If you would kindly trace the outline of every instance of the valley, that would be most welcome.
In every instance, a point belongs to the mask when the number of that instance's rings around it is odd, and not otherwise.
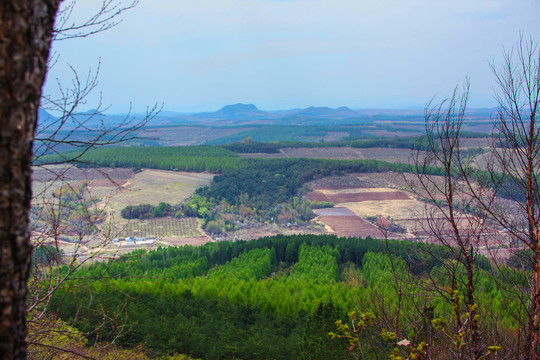
[[[373,121],[368,125],[276,125],[271,118],[266,124],[256,123],[213,127],[209,122],[196,127],[170,125],[158,131],[162,140],[119,147],[97,147],[80,154],[71,149],[61,155],[43,153],[34,171],[33,246],[61,257],[58,278],[62,285],[50,299],[50,310],[70,323],[80,310],[88,320],[76,326],[92,342],[102,335],[92,333],[99,323],[98,308],[115,309],[124,306],[125,323],[133,329],[118,338],[120,346],[130,349],[144,342],[152,357],[185,354],[206,359],[251,358],[297,359],[318,348],[317,342],[336,331],[336,318],[348,323],[347,309],[359,309],[381,318],[394,311],[401,320],[417,316],[415,309],[432,305],[438,315],[449,317],[451,304],[434,295],[416,297],[416,286],[431,294],[431,285],[446,292],[452,278],[465,283],[461,275],[445,276],[463,259],[463,239],[474,246],[478,305],[495,313],[495,318],[482,317],[484,326],[509,330],[519,321],[505,311],[503,288],[494,285],[502,280],[496,266],[505,266],[519,278],[522,247],[516,246],[504,226],[489,219],[471,205],[473,190],[490,197],[490,187],[481,183],[484,172],[490,169],[488,134],[470,133],[458,147],[478,176],[469,188],[465,181],[431,164],[434,151],[416,135],[422,131],[420,123],[401,121],[394,123]],[[377,334],[358,340],[374,354],[386,353]],[[460,191],[448,222],[448,195],[443,191],[449,182]],[[344,342],[332,341],[322,347],[324,353],[345,354]],[[520,206],[503,192],[490,201],[508,206]],[[75,166],[48,165],[62,158],[76,158]],[[257,334],[273,339],[270,343],[256,342]],[[432,333],[441,344],[445,340],[439,333]],[[71,282],[86,285],[71,290]],[[414,328],[422,336],[426,336],[423,328]],[[512,303],[512,311],[520,308],[519,303]],[[166,146],[172,141],[185,146]],[[384,330],[377,322],[376,334]],[[515,333],[506,340],[516,341]],[[101,279],[87,284],[86,279]],[[112,319],[107,327],[117,326]],[[320,311],[332,311],[321,317]]]

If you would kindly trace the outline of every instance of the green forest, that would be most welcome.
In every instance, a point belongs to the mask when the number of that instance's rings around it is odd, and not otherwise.
[[[459,282],[451,283],[451,279],[444,276],[443,267],[450,263],[459,264],[453,252],[446,248],[426,244],[328,236],[297,235],[272,237],[249,241],[209,243],[199,247],[190,246],[161,248],[148,252],[138,251],[111,262],[101,262],[79,270],[77,278],[64,284],[53,296],[49,308],[69,323],[73,321],[81,332],[90,334],[90,341],[111,341],[116,335],[120,326],[125,330],[116,341],[121,346],[131,348],[141,345],[153,356],[183,354],[206,359],[333,359],[347,357],[347,342],[338,336],[332,337],[328,334],[338,332],[336,321],[346,325],[350,320],[348,312],[371,313],[375,320],[369,332],[358,341],[368,359],[387,359],[397,342],[379,335],[385,331],[398,331],[417,343],[428,341],[441,355],[449,339],[430,320],[444,321],[450,329],[455,304],[449,301],[442,290],[451,288],[461,297],[464,289]],[[486,258],[478,257],[476,263],[477,318],[480,327],[499,331],[507,337],[504,341],[511,342],[521,309],[518,300],[509,301],[508,295],[498,283],[500,279]],[[508,269],[516,282],[525,281],[519,270]],[[122,313],[121,318],[114,318],[114,313]]]

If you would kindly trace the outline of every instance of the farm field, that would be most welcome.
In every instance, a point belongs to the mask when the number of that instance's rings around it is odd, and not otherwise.
[[[237,230],[232,233],[228,233],[221,236],[216,240],[225,240],[229,241],[240,240],[251,240],[270,236],[283,235],[303,235],[307,234],[320,235],[326,234],[329,232],[327,227],[316,222],[311,222],[306,225],[285,226],[276,224],[261,224],[256,227],[249,227]]]
[[[411,153],[411,149],[393,148],[362,148],[340,147],[323,147],[319,148],[282,148],[278,154],[238,154],[242,157],[247,158],[285,158],[311,158],[328,159],[347,160],[370,159],[399,163],[408,163]]]
[[[426,222],[425,213],[438,213],[434,205],[424,201],[419,197],[407,191],[406,181],[411,181],[411,175],[404,176],[394,173],[381,173],[379,174],[356,174],[339,177],[330,177],[319,179],[308,184],[312,191],[304,195],[308,199],[314,201],[326,201],[334,203],[335,207],[315,210],[318,216],[316,220],[324,224],[329,231],[339,236],[371,236],[376,238],[387,237],[393,239],[405,239],[416,241],[436,242],[431,233],[424,230],[429,227]],[[480,253],[489,257],[503,257],[509,254],[500,246],[509,242],[508,235],[495,226],[487,224],[478,237],[480,244]],[[470,221],[475,221],[473,216],[466,219],[462,218],[458,223],[459,229],[466,229],[471,227]],[[384,231],[383,228],[392,225],[401,231]],[[452,229],[440,229],[442,234],[448,231],[449,239],[453,238]]]
[[[414,239],[418,237],[418,228],[426,209],[433,206],[421,200],[406,190],[406,180],[401,174],[391,173],[367,174],[353,174],[341,177],[332,177],[319,179],[307,185],[313,190],[306,194],[306,198],[312,201],[326,201],[334,203],[337,207],[326,209],[320,209],[316,211],[318,216],[317,220],[323,223],[334,233],[339,236],[366,236],[379,237],[386,236],[396,239]],[[381,221],[392,222],[402,228],[402,232],[386,232],[374,223]]]
[[[342,237],[363,237],[370,236],[374,238],[381,238],[383,235],[381,229],[362,218],[358,216],[348,208],[344,207],[334,207],[336,208],[323,209],[319,209],[314,212],[318,215],[318,220],[330,228],[332,232]]]
[[[113,211],[118,213],[125,207],[129,205],[149,204],[155,206],[162,202],[173,204],[179,203],[193,194],[196,188],[203,186],[209,185],[213,178],[214,174],[198,173],[189,173],[158,170],[145,169],[133,176],[129,183],[119,192],[114,193],[107,199],[106,206]]]
[[[281,153],[286,157],[295,158],[295,157],[312,158],[341,159],[351,160],[354,159],[364,159],[360,150],[361,149],[357,149],[348,147],[337,147],[333,148],[285,148],[281,149]]]
[[[179,219],[167,217],[168,218],[160,218],[141,220],[129,220],[126,224],[117,224],[118,233],[117,237],[122,238],[128,237],[128,236],[149,238],[156,238],[160,239],[169,238],[193,237],[202,236],[199,230],[200,224],[200,219],[196,218],[181,218]]]
[[[172,126],[170,127],[162,127],[148,128],[141,132],[141,136],[157,138],[162,146],[180,146],[205,144],[206,142],[227,136],[235,135],[241,132],[255,129],[256,128],[244,127],[233,127],[229,128],[197,126]]]
[[[209,185],[214,175],[203,173],[190,173],[145,169],[134,175],[128,184],[122,188],[116,188],[101,204],[108,213],[111,225],[112,234],[119,238],[130,236],[139,237],[153,237],[163,240],[178,238],[194,238],[204,236],[199,229],[201,220],[194,218],[161,218],[140,220],[136,219],[128,220],[122,218],[120,212],[125,206],[132,205],[149,204],[155,206],[162,202],[173,204],[179,203],[191,196],[198,187]]]
[[[86,169],[55,166],[34,169],[33,189],[35,196],[33,204],[37,208],[48,206],[54,211],[58,211],[58,199],[51,194],[61,186],[67,184],[74,189],[85,181],[87,184],[82,201],[96,203],[88,208],[91,212],[98,213],[103,222],[97,226],[102,230],[94,234],[87,234],[81,239],[74,233],[75,229],[67,231],[66,226],[59,226],[60,236],[59,247],[67,254],[85,257],[91,253],[102,252],[107,256],[113,256],[139,248],[146,248],[146,245],[115,246],[109,243],[110,239],[130,236],[139,237],[156,237],[161,245],[176,244],[202,244],[210,240],[200,229],[200,218],[162,218],[142,220],[125,220],[120,215],[120,211],[127,205],[151,204],[156,206],[160,202],[179,203],[193,194],[196,188],[210,184],[214,175],[202,173],[188,173],[154,170],[144,170],[134,173],[132,169],[114,169],[108,168]],[[33,232],[34,242],[49,243],[54,240],[54,235],[45,230]],[[33,216],[37,230],[50,228],[46,220],[50,215]],[[55,174],[61,174],[62,181],[55,181]]]
[[[308,184],[312,191],[304,196],[310,201],[326,201],[334,203],[337,207],[326,209],[320,209],[316,211],[318,216],[317,220],[323,223],[334,233],[339,236],[362,236],[383,237],[385,233],[382,228],[375,225],[372,221],[379,218],[391,219],[396,222],[401,218],[414,218],[421,216],[425,203],[417,199],[411,194],[404,190],[406,180],[397,173],[380,173],[378,174],[353,174],[346,176],[319,179]],[[401,233],[389,232],[385,234],[390,238],[400,239],[407,238],[411,239],[416,236],[411,233]]]

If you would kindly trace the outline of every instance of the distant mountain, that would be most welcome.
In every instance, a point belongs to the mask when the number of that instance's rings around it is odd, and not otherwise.
[[[302,110],[295,114],[295,115],[299,116],[318,117],[346,118],[358,116],[358,113],[345,106],[335,109],[327,107],[313,107],[313,106]]]
[[[246,104],[238,103],[231,105],[227,105],[215,112],[208,112],[198,113],[183,117],[184,119],[192,121],[237,121],[254,120],[267,119],[272,114],[258,109],[254,104]]]
[[[222,108],[218,111],[212,114],[215,117],[223,117],[229,119],[258,119],[266,117],[269,115],[268,113],[259,109],[253,104],[246,104],[238,103],[233,105],[227,105]]]
[[[90,110],[83,112],[76,113],[75,115],[79,115],[94,116],[106,116],[105,114],[101,112],[96,109],[90,109]]]
[[[253,104],[238,103],[225,106],[218,110],[213,112],[187,113],[180,113],[169,111],[163,111],[154,118],[152,124],[161,125],[188,124],[210,125],[214,124],[218,125],[279,124],[291,125],[295,124],[312,125],[327,121],[362,121],[362,119],[379,118],[405,118],[423,118],[423,109],[352,109],[345,106],[334,108],[323,106],[319,107],[313,106],[302,109],[277,110],[267,111],[261,110]],[[80,120],[89,119],[93,123],[98,123],[103,120],[104,124],[115,123],[120,115],[105,115],[91,110],[74,116]],[[489,119],[493,109],[472,109],[467,111],[467,115],[472,119]]]
[[[264,112],[258,109],[255,105],[251,104],[246,104],[239,103],[232,105],[227,105],[220,109],[217,113],[230,116],[247,115],[256,115]]]
[[[38,111],[38,124],[42,126],[46,126],[52,122],[53,122],[58,119],[56,118],[46,111],[46,110],[39,108]]]

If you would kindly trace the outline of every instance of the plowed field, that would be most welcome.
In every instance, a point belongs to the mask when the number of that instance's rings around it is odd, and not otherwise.
[[[370,236],[375,238],[379,238],[383,235],[381,231],[378,227],[363,219],[357,216],[350,210],[346,208],[336,207],[337,208],[321,209],[315,211],[319,216],[318,220],[322,222],[332,229],[332,230],[337,236],[346,237],[363,237]]]
[[[343,192],[331,193],[320,191],[315,191],[306,195],[307,198],[312,201],[327,201],[335,203],[333,204],[338,204],[354,202],[374,201],[395,200],[410,200],[409,196],[403,192],[399,191],[376,191],[374,188],[374,191],[366,192]],[[351,190],[350,188],[342,190]]]

